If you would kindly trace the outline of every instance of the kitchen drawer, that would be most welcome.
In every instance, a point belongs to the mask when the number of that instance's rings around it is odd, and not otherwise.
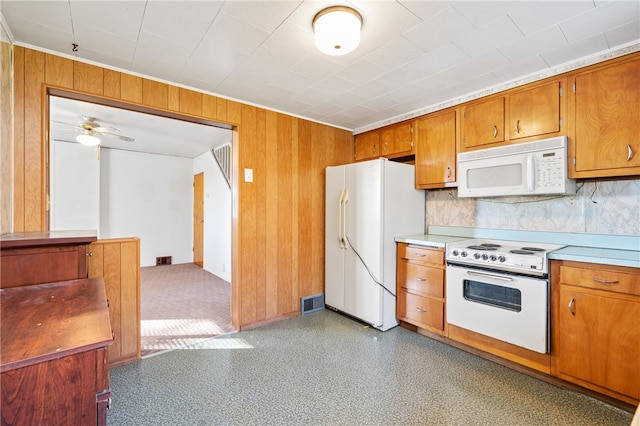
[[[404,261],[402,266],[398,268],[398,284],[400,288],[412,292],[418,292],[427,295],[440,298],[444,298],[444,270],[442,269],[429,267]]]
[[[604,269],[607,267],[600,265],[596,268],[577,267],[562,265],[560,268],[560,283],[565,284],[620,293],[636,295],[640,295],[640,273],[626,273],[616,270]]]
[[[398,293],[398,315],[400,319],[420,327],[427,327],[439,330],[444,330],[444,302],[429,298],[409,293],[404,290],[400,289]]]
[[[412,246],[405,244],[399,244],[398,248],[400,257],[409,260],[427,264],[444,265],[444,251],[440,249],[431,249],[422,247]]]

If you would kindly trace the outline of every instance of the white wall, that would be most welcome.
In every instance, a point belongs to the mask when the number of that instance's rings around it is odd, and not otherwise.
[[[231,262],[231,192],[215,160],[210,152],[206,152],[193,160],[193,176],[204,171],[204,250],[203,257],[205,270],[229,282],[231,281],[231,274],[230,270]]]
[[[98,158],[98,152],[96,148],[82,145],[74,142],[54,141],[50,144],[50,187],[50,229],[55,231],[72,230],[94,230],[99,233],[100,211],[100,162]]]
[[[140,237],[141,266],[153,266],[157,256],[172,256],[172,264],[193,262],[193,190],[192,159],[109,149],[101,149],[101,211],[100,238]]]

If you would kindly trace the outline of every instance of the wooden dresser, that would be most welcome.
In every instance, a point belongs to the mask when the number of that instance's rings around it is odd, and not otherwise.
[[[108,372],[108,345],[113,342],[103,278],[94,278],[16,287],[0,290],[1,341],[0,368],[2,387],[2,424],[73,424],[77,425],[106,424],[106,410],[110,396]]]
[[[106,424],[106,413],[110,397],[108,369],[108,347],[113,340],[105,287],[103,277],[87,279],[87,246],[96,239],[95,232],[39,232],[1,235],[0,240],[1,255],[0,264],[0,344],[1,416],[2,425],[27,424]]]

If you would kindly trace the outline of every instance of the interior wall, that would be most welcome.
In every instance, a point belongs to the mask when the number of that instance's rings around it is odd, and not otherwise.
[[[100,239],[135,237],[140,238],[140,262],[142,267],[156,265],[156,257],[165,256],[172,256],[172,264],[189,263],[193,261],[193,200],[192,159],[111,149],[101,149],[101,214]]]
[[[14,128],[13,231],[21,232],[46,230],[46,187],[44,178],[48,160],[44,145],[46,106],[46,92],[50,86],[85,96],[94,96],[152,110],[159,110],[230,125],[234,128],[232,208],[232,323],[238,330],[300,313],[300,298],[324,291],[324,170],[326,166],[349,163],[353,158],[353,137],[350,131],[316,123],[177,86],[82,62],[70,57],[65,57],[17,46],[14,50]],[[254,169],[254,183],[240,181],[240,171],[246,168]]]
[[[78,143],[53,140],[50,145],[50,230],[58,231],[71,230],[96,230],[99,239],[101,237],[100,228],[100,163],[97,148],[83,145]]]
[[[231,230],[232,218],[231,191],[211,152],[205,152],[193,160],[193,175],[204,172],[204,224],[203,255],[204,269],[226,281],[231,282]]]
[[[13,49],[8,37],[5,33],[3,25],[0,25],[1,32],[0,53],[0,169],[3,171],[0,174],[0,204],[2,208],[0,210],[0,234],[7,233],[12,231],[12,189],[13,167],[13,147],[12,143],[13,137],[13,128],[12,123],[13,119],[12,86],[12,55]]]

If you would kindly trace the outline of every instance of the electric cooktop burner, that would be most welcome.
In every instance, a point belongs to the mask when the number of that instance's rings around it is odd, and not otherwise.
[[[447,262],[454,264],[477,266],[485,268],[539,275],[546,275],[548,271],[547,253],[564,246],[555,244],[527,243],[514,241],[470,239],[447,244],[446,255]]]

